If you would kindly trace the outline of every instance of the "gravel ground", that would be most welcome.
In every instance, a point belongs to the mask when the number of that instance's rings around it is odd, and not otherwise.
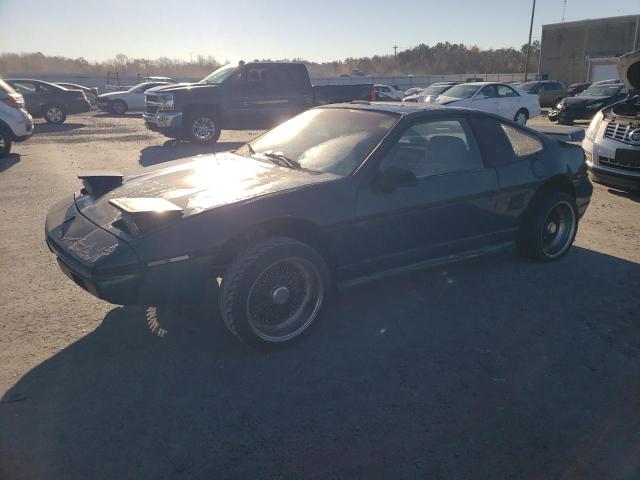
[[[84,169],[115,168],[126,173],[166,161],[212,150],[181,143],[173,144],[143,128],[140,116],[113,117],[102,113],[73,116],[60,128],[39,123],[30,142],[15,145],[13,156],[0,161],[0,479],[242,478],[617,479],[640,479],[640,197],[596,185],[591,206],[581,224],[574,249],[560,262],[540,265],[505,254],[392,278],[339,293],[312,335],[290,348],[269,355],[248,349],[227,335],[215,312],[119,307],[96,300],[69,281],[59,270],[43,241],[43,219],[52,203],[78,187],[77,173]],[[233,149],[258,132],[224,132],[216,149]]]

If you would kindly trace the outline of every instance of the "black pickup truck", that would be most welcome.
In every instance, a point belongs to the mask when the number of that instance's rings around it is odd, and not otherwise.
[[[227,65],[218,69],[197,83],[157,87],[147,91],[145,95],[145,110],[143,117],[147,128],[173,138],[181,138],[204,144],[217,142],[222,129],[265,129],[277,124],[313,106],[357,100],[376,100],[373,84],[312,86],[306,66],[300,63],[288,62],[242,62],[237,65]]]

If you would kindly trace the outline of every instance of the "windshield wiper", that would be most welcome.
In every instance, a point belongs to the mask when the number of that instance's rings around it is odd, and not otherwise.
[[[302,169],[301,164],[297,161],[286,156],[282,154],[268,152],[260,154],[273,161],[279,165],[298,170]]]

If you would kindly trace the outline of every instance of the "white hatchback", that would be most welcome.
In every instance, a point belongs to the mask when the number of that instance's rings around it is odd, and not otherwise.
[[[513,86],[504,83],[488,82],[475,82],[456,85],[437,98],[434,103],[443,106],[469,108],[496,114],[507,119],[513,120],[522,125],[526,124],[527,120],[540,115],[541,111],[538,96],[527,93]]]

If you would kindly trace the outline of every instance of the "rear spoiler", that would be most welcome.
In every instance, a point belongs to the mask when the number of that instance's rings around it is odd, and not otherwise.
[[[558,125],[529,125],[527,126],[538,132],[544,134],[561,141],[568,142],[581,142],[585,137],[585,133],[584,129],[577,127]]]
[[[132,234],[143,233],[154,227],[182,217],[183,212],[182,208],[167,200],[162,198],[117,198],[109,200],[109,203],[121,212],[123,221]]]

